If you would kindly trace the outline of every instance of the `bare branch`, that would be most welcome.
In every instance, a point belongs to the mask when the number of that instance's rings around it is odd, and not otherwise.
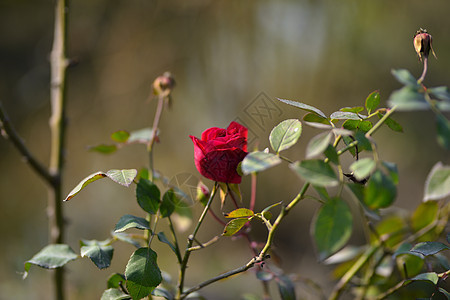
[[[32,169],[40,176],[50,185],[54,182],[54,178],[49,172],[34,156],[26,146],[23,140],[19,135],[12,124],[5,110],[0,101],[0,127],[5,138],[9,139],[22,156],[25,162],[29,163]]]

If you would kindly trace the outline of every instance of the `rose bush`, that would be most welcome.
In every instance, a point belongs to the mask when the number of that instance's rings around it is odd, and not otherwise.
[[[225,129],[215,127],[205,130],[202,134],[201,139],[194,136],[190,136],[194,144],[194,152],[195,164],[199,172],[205,177],[214,181],[229,183],[241,183],[241,177],[237,172],[237,167],[247,154],[247,136],[248,132],[247,128],[234,121]]]

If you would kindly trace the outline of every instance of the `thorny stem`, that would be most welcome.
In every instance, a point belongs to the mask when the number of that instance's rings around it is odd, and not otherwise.
[[[267,253],[269,250],[274,237],[274,233],[281,221],[294,206],[303,198],[304,194],[309,186],[307,182],[302,189],[296,197],[290,202],[288,206],[284,207],[278,217],[268,235],[267,241],[265,247],[261,251],[258,256],[253,257],[248,263],[240,267],[205,281],[181,293],[179,299],[184,299],[187,295],[215,282],[219,281],[234,275],[245,272],[251,268],[256,264],[263,262],[267,257]]]
[[[168,216],[169,226],[174,241],[174,245],[176,250],[176,255],[179,263],[181,264],[182,262],[182,260],[179,245],[175,230],[173,224],[173,223],[170,216]]]
[[[67,86],[66,82],[67,68],[69,64],[67,57],[67,48],[68,0],[57,0],[55,8],[55,16],[53,46],[50,57],[51,65],[51,80],[50,95],[52,113],[50,118],[51,142],[50,159],[49,172],[54,179],[49,189],[48,205],[47,210],[49,221],[50,242],[54,244],[64,242],[64,220],[62,204],[62,176],[64,160],[64,149],[66,130],[66,104]],[[60,300],[65,298],[64,291],[64,268],[57,268],[54,274],[55,294],[55,298]]]
[[[163,110],[164,106],[164,96],[160,95],[158,97],[158,102],[153,122],[152,131],[148,147],[149,158],[150,176],[151,181],[154,181],[154,174],[153,151],[153,146],[157,138],[157,133],[159,124]],[[159,213],[155,217],[153,230],[147,230],[145,234],[147,242],[149,248],[155,234],[155,230],[159,219]],[[147,214],[147,219],[150,223],[152,216],[149,214]],[[172,231],[173,235],[176,234]]]
[[[48,196],[47,213],[49,220],[49,242],[52,244],[59,244],[64,242],[64,219],[62,205],[62,175],[64,163],[64,150],[66,130],[66,116],[65,112],[66,108],[67,69],[69,65],[67,57],[67,48],[68,0],[57,0],[55,7],[55,14],[53,43],[50,57],[51,77],[50,91],[51,115],[49,122],[51,137],[50,161],[48,170],[34,157],[25,145],[11,124],[0,103],[0,127],[36,173],[42,177],[48,185]],[[54,298],[60,300],[65,298],[64,289],[64,270],[62,267],[54,270]]]
[[[189,295],[189,294],[201,289],[202,288],[209,285],[213,283],[227,278],[237,274],[242,273],[248,270],[254,266],[256,264],[261,262],[263,262],[256,257],[252,259],[247,263],[247,264],[235,269],[205,281],[183,292],[177,299],[183,299]]]
[[[200,242],[196,240],[196,241],[199,245],[198,246],[194,246],[188,249],[190,251],[194,251],[202,249],[207,247],[215,243],[219,240],[219,236],[216,236],[212,238],[212,239],[205,243],[200,243]]]
[[[187,265],[192,249],[191,249],[196,236],[201,225],[210,207],[218,189],[218,183],[216,182],[214,186],[209,199],[199,219],[193,232],[189,237],[184,256],[181,263],[179,275],[178,289],[176,299],[181,299],[184,297],[181,297],[183,293],[184,282]]]
[[[163,111],[164,105],[164,100],[165,96],[159,95],[158,98],[158,102],[153,123],[152,130],[151,139],[148,146],[149,157],[150,173],[151,179],[153,182],[154,174],[153,151],[153,146],[157,138],[159,122]]]
[[[182,290],[182,284],[179,286],[178,294],[176,299],[183,299],[191,293],[211,284],[234,275],[245,272],[257,264],[259,264],[269,257],[267,254],[271,247],[275,233],[282,221],[295,206],[304,198],[310,184],[306,182],[298,194],[287,206],[283,207],[277,218],[269,231],[265,246],[263,248],[258,255],[254,257],[246,264],[240,267],[205,281],[185,291]],[[330,299],[336,299],[351,279],[357,272],[373,255],[380,246],[381,245],[376,245],[370,247],[360,258],[346,274],[341,280],[335,288],[334,293]],[[369,137],[376,132],[392,113],[395,111],[396,107],[391,108],[393,109],[388,110],[384,116],[366,133],[366,137]],[[359,142],[355,141],[338,151],[338,155],[341,155],[351,148],[356,146]],[[184,270],[179,274],[183,276],[180,281],[182,283],[184,278]],[[185,257],[190,253],[186,252]],[[193,240],[190,238],[191,245]]]
[[[150,248],[152,241],[155,235],[157,225],[160,218],[159,215],[159,210],[155,216],[153,226],[151,230],[148,230],[149,234],[148,240],[147,242],[148,248]]]

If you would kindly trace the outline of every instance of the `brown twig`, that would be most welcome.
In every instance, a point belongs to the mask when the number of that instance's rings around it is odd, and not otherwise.
[[[19,135],[13,126],[5,110],[0,101],[0,127],[3,131],[5,138],[8,138],[22,156],[25,162],[29,163],[32,169],[39,175],[49,184],[55,179],[52,176],[48,171],[46,167],[39,162],[30,151],[25,144],[23,140]]]
[[[65,113],[66,103],[66,79],[68,63],[67,54],[67,34],[68,0],[57,0],[55,7],[55,16],[53,46],[50,57],[51,71],[51,84],[50,91],[51,111],[52,111],[50,119],[51,141],[50,160],[49,171],[54,179],[49,189],[49,194],[47,211],[49,219],[50,243],[64,243],[64,221],[62,205],[62,175],[64,160],[64,150],[66,127],[66,117]],[[64,299],[64,268],[59,268],[55,270],[54,278],[55,286],[55,295],[56,299]]]

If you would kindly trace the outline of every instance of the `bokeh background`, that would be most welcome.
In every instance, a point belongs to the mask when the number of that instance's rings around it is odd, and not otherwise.
[[[203,130],[213,126],[226,127],[231,120],[239,120],[249,127],[255,138],[252,143],[262,149],[268,145],[267,139],[272,127],[286,118],[301,118],[302,112],[272,100],[278,97],[301,101],[318,107],[328,114],[345,106],[362,105],[367,95],[378,88],[384,106],[391,92],[400,86],[389,73],[392,68],[406,68],[418,77],[422,71],[411,42],[414,32],[423,26],[432,34],[438,60],[430,59],[429,73],[424,83],[431,86],[449,85],[450,55],[450,2],[446,0],[424,1],[417,0],[263,1],[225,1],[203,0],[178,1],[130,0],[80,0],[71,2],[69,29],[69,56],[79,62],[77,66],[69,70],[68,107],[69,120],[64,188],[66,194],[87,174],[117,168],[139,168],[147,166],[148,158],[144,147],[132,146],[106,156],[87,151],[87,146],[109,142],[109,134],[120,129],[133,131],[151,125],[156,103],[149,100],[152,80],[165,71],[172,71],[177,81],[172,109],[164,113],[161,124],[161,143],[157,145],[155,154],[156,168],[170,179],[189,174],[199,178],[193,162],[193,147],[188,135],[200,135]],[[49,163],[49,56],[53,33],[53,0],[0,0],[0,99],[27,145],[42,162]],[[0,299],[50,299],[52,291],[49,272],[32,266],[29,278],[22,282],[23,263],[47,244],[46,187],[38,176],[31,171],[8,141],[0,138],[0,266]],[[425,112],[394,115],[406,130],[401,134],[384,129],[376,134],[381,159],[398,163],[400,174],[399,194],[395,205],[398,210],[411,210],[421,202],[426,174],[437,161],[450,162],[449,155],[436,144],[433,114]],[[78,252],[80,238],[104,240],[123,213],[142,215],[136,203],[134,191],[104,180],[90,186],[64,206],[68,224],[67,242]],[[309,200],[303,202],[285,221],[274,242],[285,271],[319,282],[327,295],[333,280],[328,267],[318,263],[309,234],[309,224],[319,204]],[[106,279],[112,272],[122,272],[133,249],[130,245],[117,244],[112,266],[102,272],[86,259],[69,263],[67,276],[69,299],[98,299],[106,286]],[[224,238],[207,250],[193,254],[186,284],[191,285],[246,263],[252,254],[244,241]],[[259,180],[257,208],[261,209],[270,204],[294,197],[303,183],[284,165],[263,174]],[[261,287],[252,272],[205,288],[204,295],[209,299],[238,299],[244,293],[261,294]],[[176,278],[175,259],[167,246],[154,241],[160,267]],[[319,131],[306,127],[298,145],[285,154],[292,159],[303,159],[306,142]],[[261,99],[278,108],[277,113],[266,116],[263,121],[251,114]],[[199,233],[202,241],[222,232],[221,225],[207,219],[208,225]],[[309,287],[299,284],[298,293],[306,299],[317,299],[317,293]],[[362,244],[364,239],[356,218],[352,244]],[[244,204],[248,203],[250,179],[244,178],[242,186]],[[257,226],[254,238],[264,242],[266,232]],[[194,206],[194,216],[199,216],[199,207]],[[270,286],[276,299],[276,286]]]

